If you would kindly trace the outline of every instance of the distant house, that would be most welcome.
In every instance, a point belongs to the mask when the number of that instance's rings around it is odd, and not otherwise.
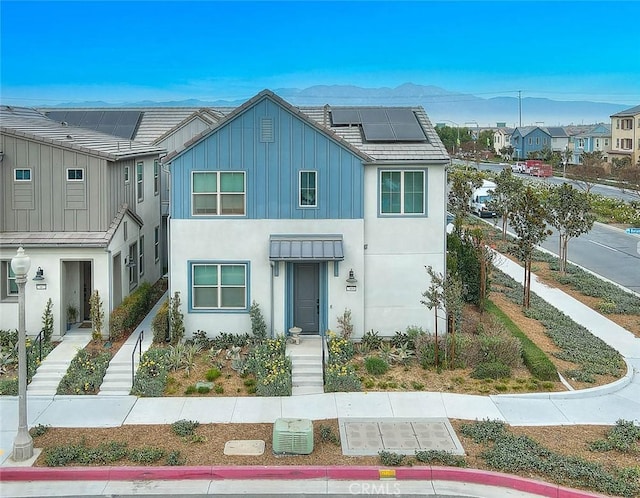
[[[551,145],[551,136],[546,129],[536,126],[528,126],[524,127],[517,127],[513,132],[511,138],[511,144],[514,148],[514,158],[517,160],[529,158],[531,154],[535,154],[540,152],[545,148],[550,149]]]
[[[159,177],[162,148],[50,120],[36,110],[2,106],[0,112],[2,211],[0,218],[0,266],[2,283],[0,298],[0,329],[11,329],[17,326],[17,286],[9,263],[20,245],[31,258],[32,264],[25,290],[29,311],[26,324],[29,335],[37,333],[41,327],[41,317],[47,301],[51,297],[55,319],[54,338],[63,336],[67,328],[67,309],[77,310],[76,323],[89,319],[89,298],[93,291],[99,291],[107,317],[104,332],[108,333],[108,313],[143,281],[154,282],[162,276],[160,256],[160,196]],[[43,279],[33,281],[37,272]]]
[[[543,128],[550,137],[551,137],[550,146],[551,151],[558,152],[564,152],[569,146],[569,136],[563,127],[547,127]]]
[[[591,126],[588,130],[577,134],[572,137],[573,145],[573,149],[572,164],[582,164],[582,154],[598,151],[603,152],[606,160],[607,155],[611,148],[611,129],[610,125],[602,123]]]
[[[211,129],[194,138],[184,149],[163,158],[171,173],[170,189],[169,252],[170,293],[180,292],[187,335],[201,330],[212,336],[222,332],[244,333],[251,330],[249,311],[253,301],[260,306],[271,335],[286,333],[290,327],[299,326],[304,333],[321,334],[338,327],[337,317],[351,310],[355,338],[372,329],[388,336],[413,324],[433,331],[433,314],[419,302],[430,283],[425,267],[430,265],[438,272],[445,272],[446,166],[450,159],[422,107],[295,107],[267,89],[228,114]]]
[[[496,154],[500,154],[500,152],[503,148],[507,148],[511,146],[511,137],[514,131],[514,128],[502,127],[496,129],[493,134],[494,150]]]
[[[611,133],[612,145],[608,155],[613,159],[617,159],[628,158],[631,164],[640,166],[640,105],[615,114],[611,116]]]

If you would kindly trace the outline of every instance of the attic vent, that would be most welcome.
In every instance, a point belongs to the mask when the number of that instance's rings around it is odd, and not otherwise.
[[[261,118],[260,125],[260,142],[274,142],[274,127],[272,118]]]
[[[307,419],[291,419],[281,418],[274,421],[273,432],[273,452],[276,454],[311,454],[313,450],[313,428],[311,420]]]

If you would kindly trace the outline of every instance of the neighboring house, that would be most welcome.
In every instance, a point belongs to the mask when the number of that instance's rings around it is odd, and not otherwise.
[[[615,114],[611,116],[611,133],[612,145],[608,155],[613,159],[629,158],[632,165],[640,165],[640,105]]]
[[[531,153],[537,153],[546,148],[549,149],[551,146],[551,135],[543,128],[536,126],[527,126],[525,127],[517,127],[513,132],[511,139],[511,144],[514,148],[514,157],[516,160],[527,159]]]
[[[185,144],[194,136],[214,126],[224,115],[233,109],[227,108],[216,109],[193,107],[164,107],[136,108],[40,108],[41,112],[54,121],[106,133],[123,138],[164,148],[166,153],[183,150]],[[160,241],[161,258],[163,271],[167,271],[168,263],[167,246],[167,225],[169,197],[168,182],[168,171],[162,168],[159,173],[160,185],[160,194],[162,217]]]
[[[563,127],[547,127],[542,129],[551,137],[550,143],[550,147],[551,151],[560,152],[564,152],[569,146],[569,136]]]
[[[52,299],[55,321],[53,338],[65,335],[68,307],[76,308],[78,322],[89,320],[89,296],[97,289],[102,299],[106,318],[103,335],[108,334],[108,314],[142,281],[154,282],[162,276],[160,256],[160,200],[159,175],[161,148],[53,121],[33,109],[2,106],[0,112],[2,211],[0,218],[0,260],[1,266],[0,329],[17,328],[17,287],[9,263],[21,245],[31,258],[32,264],[25,290],[28,311],[26,325],[29,335],[40,331],[42,314],[48,299]],[[32,279],[41,268],[43,279],[36,281]]]
[[[296,108],[266,89],[188,143],[184,150],[167,155],[163,161],[171,170],[169,277],[170,293],[180,293],[187,337],[200,329],[212,337],[221,332],[243,333],[251,330],[249,310],[254,300],[260,307],[271,335],[284,334],[295,325],[306,333],[322,334],[338,328],[337,318],[350,309],[356,338],[368,329],[387,336],[414,324],[432,332],[435,314],[419,302],[431,283],[425,267],[431,266],[439,273],[445,272],[446,167],[450,158],[422,108],[344,107]]]
[[[582,154],[600,151],[603,153],[606,160],[608,152],[611,148],[611,130],[610,125],[601,123],[592,126],[590,129],[577,134],[572,137],[573,149],[572,164],[582,164]]]
[[[496,129],[493,134],[494,150],[496,154],[501,155],[500,150],[507,147],[511,146],[511,136],[514,131],[514,128],[501,127]]]

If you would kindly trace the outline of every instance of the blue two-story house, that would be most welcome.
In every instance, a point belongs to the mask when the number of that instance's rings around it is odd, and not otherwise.
[[[543,128],[536,126],[527,126],[525,127],[517,127],[513,132],[511,136],[511,145],[514,149],[514,156],[515,160],[528,159],[530,154],[539,152],[546,148],[551,149],[551,136],[548,131]]]
[[[170,169],[169,271],[171,295],[180,292],[187,337],[200,329],[212,337],[221,332],[241,333],[251,331],[249,309],[254,301],[260,306],[271,335],[286,334],[289,328],[299,326],[304,333],[321,334],[338,326],[337,317],[351,310],[355,338],[372,329],[386,336],[414,324],[433,331],[433,314],[419,302],[430,283],[425,267],[430,266],[442,274],[445,270],[446,166],[450,159],[422,107],[294,107],[267,89],[223,117],[214,127],[193,138],[186,148],[163,159]]]

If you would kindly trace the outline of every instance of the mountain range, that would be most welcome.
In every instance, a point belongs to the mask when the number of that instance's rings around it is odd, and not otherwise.
[[[348,85],[318,85],[302,89],[290,88],[273,89],[275,93],[295,106],[319,106],[327,104],[338,106],[363,105],[374,106],[423,106],[433,123],[443,122],[448,125],[492,127],[502,122],[511,127],[532,125],[556,126],[609,123],[611,115],[638,104],[627,105],[586,101],[562,101],[543,98],[523,97],[500,97],[484,98],[468,94],[452,92],[439,87],[406,83],[396,87],[366,88]],[[234,107],[242,104],[247,99],[206,101],[194,99],[159,102],[153,101],[143,101],[118,104],[103,102],[63,103],[53,107]]]

